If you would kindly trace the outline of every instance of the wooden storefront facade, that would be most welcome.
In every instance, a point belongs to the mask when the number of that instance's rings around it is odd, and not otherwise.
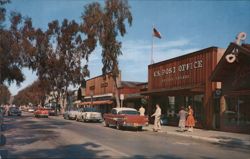
[[[188,105],[192,105],[195,113],[195,117],[197,121],[196,126],[203,128],[215,128],[215,113],[214,104],[213,93],[216,89],[220,87],[220,83],[211,82],[210,77],[212,72],[222,56],[225,50],[215,47],[212,47],[205,49],[161,62],[153,64],[148,66],[148,90],[141,94],[149,96],[149,105],[147,109],[149,110],[149,114],[153,113],[156,103],[160,104],[162,111],[168,118],[169,124],[173,125],[177,125],[178,119],[177,114],[181,106],[187,107]]]
[[[248,44],[238,45],[240,44],[231,43],[228,47],[220,61],[216,67],[211,77],[212,81],[221,82],[222,84],[221,95],[218,99],[218,104],[219,102],[218,108],[220,112],[220,130],[227,131],[247,133],[250,134],[250,45]]]
[[[110,111],[112,108],[117,106],[116,103],[115,96],[116,90],[115,83],[112,77],[110,77],[108,73],[107,75],[102,75],[86,80],[85,92],[85,96],[82,102],[78,105],[81,107],[91,107],[89,106],[95,107],[100,111],[103,113],[111,112]],[[121,81],[121,77],[120,75],[117,79],[118,89],[118,95],[119,97],[124,96],[122,97],[124,98],[119,101],[121,102],[123,107],[130,107],[137,108],[140,103],[142,97],[144,97],[140,95],[140,86],[141,82]]]

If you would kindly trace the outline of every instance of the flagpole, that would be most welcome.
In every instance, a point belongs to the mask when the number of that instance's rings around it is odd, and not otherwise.
[[[152,42],[151,55],[151,64],[155,63],[154,62],[153,58],[153,54],[154,40],[154,35],[153,34],[154,24],[153,27],[151,31],[152,31]]]

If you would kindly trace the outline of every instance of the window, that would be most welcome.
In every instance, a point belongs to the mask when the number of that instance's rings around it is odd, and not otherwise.
[[[244,95],[246,96],[226,96],[226,109],[223,114],[224,116],[224,123],[227,125],[235,125],[239,126],[250,125],[250,106],[249,108],[250,102],[250,96]]]
[[[119,111],[118,114],[122,114],[133,115],[138,115],[139,113],[139,112],[131,110],[122,110],[124,111]]]
[[[117,111],[114,109],[112,109],[111,112],[111,114],[117,114]]]

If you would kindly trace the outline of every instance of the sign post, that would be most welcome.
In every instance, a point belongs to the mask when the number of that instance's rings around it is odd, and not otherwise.
[[[121,103],[121,107],[123,107],[124,94],[120,94]]]

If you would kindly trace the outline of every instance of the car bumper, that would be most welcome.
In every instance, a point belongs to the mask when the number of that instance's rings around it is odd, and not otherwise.
[[[123,123],[122,126],[127,127],[141,127],[148,126],[148,124],[147,123],[143,124],[139,123]]]

